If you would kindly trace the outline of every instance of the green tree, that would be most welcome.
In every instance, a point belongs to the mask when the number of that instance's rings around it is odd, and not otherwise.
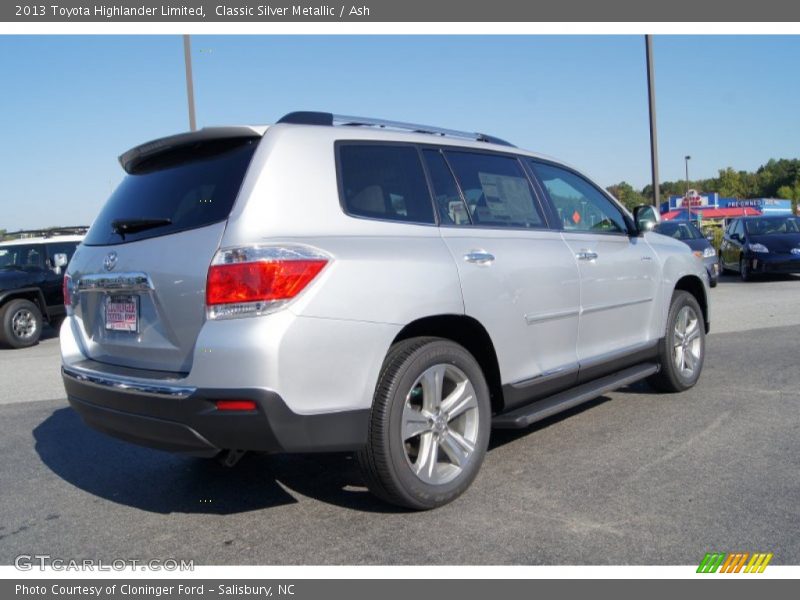
[[[794,183],[794,186],[785,185],[780,187],[776,192],[776,196],[781,199],[790,199],[792,202],[792,209],[793,213],[797,214],[797,207],[800,202],[800,179]]]
[[[745,186],[740,173],[729,167],[720,170],[715,191],[724,197],[742,198],[746,197]]]
[[[636,206],[648,203],[643,194],[637,191],[629,184],[623,181],[618,184],[607,187],[607,191],[625,205],[628,209],[632,210]]]

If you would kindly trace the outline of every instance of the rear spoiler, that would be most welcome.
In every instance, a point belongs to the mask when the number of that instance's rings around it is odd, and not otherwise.
[[[262,137],[262,134],[249,127],[209,127],[197,131],[184,133],[158,139],[137,146],[125,152],[119,156],[119,161],[124,170],[128,173],[134,173],[142,162],[159,154],[199,143],[218,140],[255,139]]]

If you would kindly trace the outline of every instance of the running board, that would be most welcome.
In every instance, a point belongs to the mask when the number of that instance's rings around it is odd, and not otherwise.
[[[536,422],[589,401],[609,392],[633,383],[658,372],[659,365],[652,363],[644,363],[600,378],[511,411],[493,418],[492,423],[493,428],[508,429],[515,429],[524,428]]]

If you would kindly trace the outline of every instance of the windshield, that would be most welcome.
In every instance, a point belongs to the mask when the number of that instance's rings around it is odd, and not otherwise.
[[[796,217],[770,217],[748,220],[745,221],[747,233],[757,236],[775,234],[800,233],[800,218]]]
[[[657,232],[663,235],[669,236],[679,240],[690,240],[699,239],[703,237],[699,231],[694,225],[687,223],[665,222],[659,224],[656,229]]]
[[[0,247],[0,269],[40,269],[44,267],[44,258],[45,260],[44,247],[40,244],[33,244],[29,245],[13,245]]]

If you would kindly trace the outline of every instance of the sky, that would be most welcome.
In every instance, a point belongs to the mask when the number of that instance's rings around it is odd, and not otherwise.
[[[651,181],[644,36],[525,36],[192,36],[192,53],[198,126],[271,123],[292,110],[314,110],[391,119],[487,133],[573,164],[605,187],[625,180],[638,189]],[[47,36],[0,36],[0,182],[0,230],[89,224],[123,175],[116,156],[142,142],[189,129],[181,36]],[[684,179],[684,155],[692,155],[689,165],[691,179],[712,177],[723,167],[752,171],[771,158],[800,158],[800,81],[796,70],[800,60],[800,36],[655,36],[654,47],[657,114],[661,180]]]

